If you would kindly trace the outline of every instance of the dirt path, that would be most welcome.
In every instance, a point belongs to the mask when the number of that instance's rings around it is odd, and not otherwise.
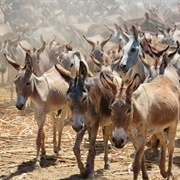
[[[7,87],[1,87],[0,90],[0,179],[9,179],[18,180],[22,179],[31,180],[51,180],[70,179],[82,179],[79,174],[79,170],[72,150],[75,139],[75,134],[70,125],[67,123],[63,130],[62,147],[59,157],[55,157],[53,154],[52,145],[52,128],[51,121],[48,116],[45,127],[47,158],[41,162],[42,168],[39,170],[34,169],[34,159],[36,155],[36,149],[35,142],[37,131],[37,127],[36,123],[33,119],[33,114],[31,109],[27,108],[23,111],[18,111],[15,107],[14,103],[10,103],[9,95],[9,91]],[[95,161],[95,179],[102,179],[113,180],[121,179],[123,180],[128,179],[132,179],[132,163],[134,155],[134,149],[131,143],[129,143],[122,149],[117,149],[113,147],[109,148],[110,170],[103,170],[103,148],[101,132],[100,130],[98,136],[96,145],[97,153]],[[153,152],[146,146],[146,153],[148,172],[150,179],[162,179],[159,172],[158,165],[158,151]],[[179,123],[175,144],[176,148],[175,147],[174,157],[173,172],[180,180],[180,125]],[[81,145],[82,151],[82,156],[84,163],[88,152],[88,145],[87,136],[86,134]]]

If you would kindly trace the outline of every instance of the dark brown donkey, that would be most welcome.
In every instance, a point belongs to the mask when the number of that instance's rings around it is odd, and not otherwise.
[[[69,101],[69,106],[72,112],[72,116],[73,120],[72,125],[73,128],[77,133],[76,141],[73,150],[77,160],[81,175],[86,178],[89,174],[92,178],[94,175],[94,161],[96,153],[95,147],[95,143],[98,130],[99,126],[103,126],[103,132],[104,148],[105,152],[104,159],[105,163],[104,168],[107,169],[109,168],[108,157],[108,141],[111,131],[112,126],[111,121],[111,113],[109,107],[109,100],[112,99],[112,94],[103,87],[100,81],[98,72],[94,77],[87,78],[87,71],[86,67],[82,61],[80,63],[79,74],[71,83],[67,93],[67,97]],[[88,154],[86,168],[81,160],[80,149],[80,144],[83,138],[83,136],[86,130],[88,131],[90,145]]]

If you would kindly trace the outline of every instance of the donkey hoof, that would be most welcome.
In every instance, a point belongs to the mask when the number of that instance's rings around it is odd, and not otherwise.
[[[45,158],[46,152],[47,151],[42,151],[41,154],[41,158]]]
[[[90,174],[89,177],[90,179],[94,179],[95,177],[94,173]]]
[[[110,169],[110,165],[109,164],[105,164],[104,167],[105,170],[109,170]]]
[[[36,170],[40,170],[41,168],[39,160],[38,162],[37,160],[34,166],[35,171]]]
[[[90,172],[90,169],[86,167],[83,172],[82,170],[81,172],[81,176],[84,178],[86,178],[91,177],[91,179],[94,175],[94,173]]]
[[[41,158],[40,159],[42,160],[46,159],[46,155],[45,154],[41,154]]]
[[[58,148],[56,147],[53,148],[55,154],[59,153],[58,152]]]
[[[164,177],[162,178],[167,178],[167,172],[163,171],[165,172],[161,172],[161,175]]]
[[[176,180],[178,178],[173,175],[172,174],[171,172],[166,174],[169,174],[167,176],[167,180]]]
[[[86,179],[88,177],[88,173],[84,172],[81,172],[81,175],[83,179]]]

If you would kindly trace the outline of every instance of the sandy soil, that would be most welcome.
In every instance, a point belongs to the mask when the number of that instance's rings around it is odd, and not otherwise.
[[[52,123],[48,115],[45,126],[47,158],[41,162],[42,168],[38,170],[34,168],[34,159],[36,155],[36,150],[35,141],[37,133],[37,125],[33,118],[33,113],[31,109],[27,107],[25,110],[21,111],[17,110],[14,102],[10,104],[10,95],[8,86],[0,87],[0,179],[6,179],[19,180],[23,179],[28,180],[59,180],[72,179],[70,180],[82,179],[79,173],[75,157],[72,150],[75,139],[75,133],[67,122],[63,130],[62,149],[58,158],[53,154],[52,143]],[[127,179],[132,179],[132,163],[134,155],[134,149],[131,143],[129,143],[122,149],[117,149],[111,145],[109,149],[110,170],[104,170],[103,156],[104,156],[103,150],[102,135],[100,130],[99,132],[96,145],[97,153],[95,160],[95,179],[115,180],[120,179],[124,180]],[[158,164],[158,155],[159,151],[152,152],[147,146],[145,152],[148,171],[150,179],[163,179],[159,173]],[[178,131],[176,136],[173,169],[173,174],[176,175],[176,179],[180,179],[180,123],[178,126]],[[86,134],[81,145],[83,162],[85,162],[88,150],[87,134]]]

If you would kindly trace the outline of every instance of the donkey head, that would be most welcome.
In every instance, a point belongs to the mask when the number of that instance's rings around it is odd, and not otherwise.
[[[133,113],[133,106],[131,96],[132,98],[132,93],[138,88],[141,82],[140,76],[139,75],[135,75],[134,79],[127,85],[126,86],[124,82],[122,82],[121,87],[119,90],[120,91],[117,91],[117,87],[113,81],[107,75],[102,72],[100,78],[103,85],[110,91],[115,95],[115,97],[111,102],[109,106],[109,107],[111,110],[111,116],[112,122],[114,126],[114,132],[112,140],[117,148],[123,148],[127,141],[127,133],[129,124],[132,119]]]
[[[25,65],[26,66],[22,67],[19,65],[13,60],[8,56],[5,53],[5,57],[9,64],[11,64],[17,71],[18,69],[18,74],[16,76],[14,80],[17,95],[16,106],[19,110],[23,110],[25,108],[26,102],[28,98],[31,94],[33,90],[32,75],[32,61],[31,57],[27,52],[26,54]]]
[[[139,55],[139,54],[143,55],[142,54],[140,43],[138,40],[138,32],[136,28],[134,27],[136,26],[132,26],[133,35],[133,39],[128,42],[123,48],[122,50],[123,52],[123,56],[120,62],[119,66],[121,70],[125,73],[132,67],[140,62]]]
[[[40,58],[40,54],[44,51],[46,46],[46,42],[43,42],[42,47],[38,49],[34,48],[33,49],[33,50],[28,49],[24,47],[19,43],[19,44],[24,51],[30,55],[31,55],[32,62],[33,64],[32,63],[33,67],[33,73],[37,76],[41,76],[44,72],[44,68],[41,57]]]
[[[88,92],[85,86],[85,80],[87,77],[87,69],[83,62],[81,60],[80,62],[79,75],[76,77],[74,79],[70,85],[68,90],[67,93],[67,98],[69,102],[69,106],[72,112],[73,119],[72,128],[77,132],[79,132],[85,128],[84,122],[84,118],[83,114],[86,110],[88,106]]]

